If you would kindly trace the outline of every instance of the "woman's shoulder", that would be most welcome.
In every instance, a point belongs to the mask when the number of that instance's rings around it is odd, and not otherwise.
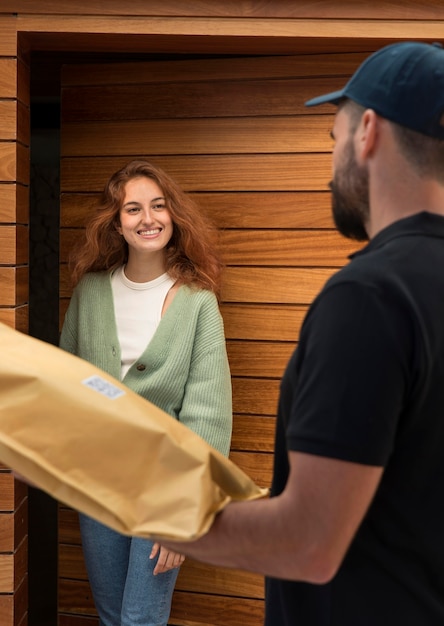
[[[110,272],[106,271],[101,271],[99,272],[89,272],[84,275],[80,280],[77,286],[77,290],[86,290],[94,288],[98,288],[103,285],[110,284]]]
[[[188,300],[192,303],[197,306],[210,305],[214,305],[218,308],[218,303],[216,295],[212,291],[193,285],[187,285],[183,284],[178,288],[177,295],[181,294],[183,298]]]

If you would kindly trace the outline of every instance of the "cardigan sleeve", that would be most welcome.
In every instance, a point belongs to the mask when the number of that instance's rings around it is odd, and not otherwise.
[[[59,347],[64,350],[72,354],[77,355],[77,306],[78,298],[77,289],[75,289],[66,313],[59,342]]]
[[[224,455],[228,456],[231,441],[232,427],[232,397],[231,378],[226,348],[222,317],[219,311],[216,299],[210,300],[206,308],[201,311],[197,328],[192,360],[179,417],[181,422],[199,435],[208,443]]]

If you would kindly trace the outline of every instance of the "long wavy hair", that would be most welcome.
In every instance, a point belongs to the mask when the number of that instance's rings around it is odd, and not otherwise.
[[[73,284],[76,285],[86,272],[110,271],[126,263],[128,259],[128,244],[116,229],[120,224],[120,211],[124,200],[126,183],[134,178],[145,177],[153,180],[161,189],[165,198],[165,202],[173,223],[173,234],[166,248],[166,270],[172,278],[185,284],[192,285],[213,291],[219,298],[222,264],[217,249],[217,230],[203,214],[197,205],[165,171],[145,160],[133,160],[112,175],[105,186],[101,200],[94,213],[87,222],[84,243],[71,252],[70,263]]]

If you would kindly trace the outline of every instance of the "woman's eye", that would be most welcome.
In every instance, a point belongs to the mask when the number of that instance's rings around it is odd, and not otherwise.
[[[157,204],[153,206],[153,209],[156,210],[161,210],[165,209],[165,205],[163,204]]]

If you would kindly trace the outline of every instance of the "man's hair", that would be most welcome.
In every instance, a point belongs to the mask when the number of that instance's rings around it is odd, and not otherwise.
[[[419,176],[435,179],[441,184],[444,184],[444,140],[437,139],[407,128],[389,120],[386,120],[391,124],[396,142],[397,141],[402,153],[406,159]],[[366,108],[350,99],[345,99],[341,105],[346,110],[349,117],[350,132],[354,133],[359,124],[360,120]]]
[[[437,139],[406,128],[398,124],[392,123],[394,135],[401,149],[402,153],[419,176],[430,178],[437,180],[440,184],[444,184],[444,140]]]

